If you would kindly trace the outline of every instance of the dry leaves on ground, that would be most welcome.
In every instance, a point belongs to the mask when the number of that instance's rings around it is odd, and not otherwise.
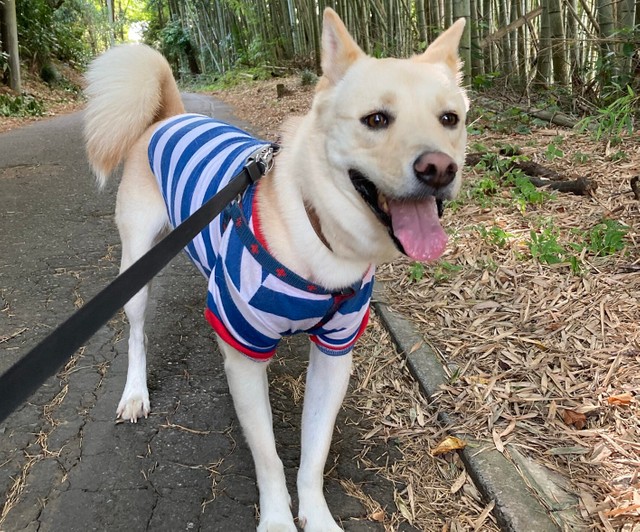
[[[63,78],[63,82],[50,86],[45,84],[35,75],[28,71],[23,71],[22,88],[22,93],[28,97],[32,97],[43,104],[44,110],[43,115],[17,117],[13,116],[5,117],[0,115],[0,133],[38,121],[69,113],[77,110],[83,105],[83,101],[78,92],[82,84],[81,74],[71,68],[64,65],[59,65]],[[7,86],[0,86],[0,94],[15,95]]]

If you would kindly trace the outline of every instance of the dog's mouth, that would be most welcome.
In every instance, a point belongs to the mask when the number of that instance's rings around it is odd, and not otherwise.
[[[432,195],[416,198],[398,199],[387,197],[368,179],[358,170],[350,169],[349,176],[354,187],[379,221],[387,230],[398,250],[412,259],[420,261],[431,261],[440,257],[444,251],[448,238],[439,221],[444,211],[444,201]]]

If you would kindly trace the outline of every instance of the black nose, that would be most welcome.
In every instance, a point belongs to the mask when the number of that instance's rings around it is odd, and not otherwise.
[[[435,189],[443,188],[450,184],[454,179],[458,170],[458,166],[451,157],[441,152],[425,152],[417,158],[413,165],[415,174],[417,178]]]

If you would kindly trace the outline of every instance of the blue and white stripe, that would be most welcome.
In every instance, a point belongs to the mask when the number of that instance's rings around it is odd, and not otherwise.
[[[373,282],[373,266],[366,273],[361,281],[339,293],[332,293],[300,277],[275,260],[263,246],[254,229],[254,201],[256,186],[252,185],[245,193],[240,204],[234,202],[186,247],[187,253],[209,282],[206,317],[224,341],[257,360],[270,358],[282,336],[299,332],[307,332],[322,351],[331,355],[348,354],[366,324]],[[180,224],[233,178],[241,169],[250,155],[268,144],[231,125],[201,115],[187,114],[171,118],[161,123],[151,138],[149,146],[149,161],[165,200],[170,221],[174,227]]]

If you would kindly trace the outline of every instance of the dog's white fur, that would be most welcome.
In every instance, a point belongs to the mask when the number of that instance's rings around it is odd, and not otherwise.
[[[461,19],[442,35],[421,55],[408,59],[376,59],[366,56],[351,38],[335,11],[325,10],[322,40],[322,74],[310,113],[287,124],[282,143],[284,147],[273,172],[263,180],[258,197],[265,239],[272,254],[292,271],[329,289],[338,289],[358,281],[369,266],[393,259],[398,252],[387,232],[360,197],[349,180],[348,169],[357,167],[383,192],[394,197],[409,197],[418,187],[414,171],[415,160],[426,151],[442,151],[463,167],[466,136],[464,121],[468,103],[460,86],[457,47],[465,24]],[[122,241],[121,272],[145,253],[168,225],[166,209],[147,159],[147,143],[158,121],[185,111],[168,63],[160,54],[145,46],[115,47],[94,61],[87,74],[89,101],[84,122],[88,157],[101,185],[123,159],[125,163],[116,203],[116,218]],[[326,356],[311,344],[302,422],[301,461],[298,477],[299,521],[306,531],[340,530],[328,508],[323,495],[323,472],[334,424],[348,385],[352,358]],[[220,340],[229,386],[237,413],[253,455],[260,495],[260,531],[295,530],[282,462],[276,452],[268,394],[267,364],[256,363]],[[151,410],[146,380],[146,342],[143,328],[149,290],[146,286],[124,306],[130,325],[127,381],[117,411],[118,417],[135,422]],[[385,131],[371,131],[360,119],[382,109],[395,118]],[[320,240],[309,221],[303,201],[313,206],[331,250]],[[445,129],[438,119],[444,111],[453,111],[461,118],[461,127]],[[460,187],[460,170],[445,192],[452,198]]]

